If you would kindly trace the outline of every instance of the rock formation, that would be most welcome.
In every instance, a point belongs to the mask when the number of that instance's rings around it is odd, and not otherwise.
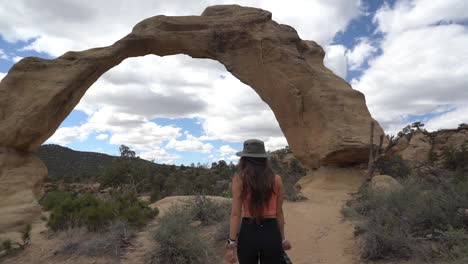
[[[42,182],[47,174],[47,169],[40,159],[31,154],[17,151],[0,147],[0,235],[4,232],[15,230],[19,226],[32,222],[40,214],[41,209],[37,202],[37,198],[41,195],[41,188]]]
[[[183,54],[196,58],[207,58],[219,61],[237,78],[253,88],[272,109],[293,153],[306,167],[318,167],[322,164],[338,164],[364,162],[368,157],[369,125],[372,119],[366,106],[364,96],[323,65],[324,51],[319,45],[312,41],[301,40],[293,27],[279,24],[272,20],[272,14],[264,10],[230,5],[208,7],[201,16],[183,16],[179,17],[157,16],[143,20],[134,27],[131,33],[110,46],[78,52],[68,52],[56,59],[50,60],[31,57],[23,59],[11,68],[8,74],[0,83],[0,147],[21,152],[34,152],[45,140],[51,136],[76,105],[89,87],[104,73],[127,58],[152,54],[160,56]],[[384,133],[377,124],[376,135]],[[0,178],[3,183],[5,170],[1,170]],[[35,162],[38,167],[44,167],[40,162]]]
[[[410,167],[420,167],[420,166],[431,162],[437,166],[443,166],[443,153],[446,149],[455,148],[460,148],[464,143],[468,148],[468,128],[461,128],[457,129],[448,129],[432,132],[419,131],[419,130],[413,132],[400,138],[395,146],[391,151],[392,155],[400,155],[404,161],[405,160]],[[432,152],[432,161],[429,160]]]

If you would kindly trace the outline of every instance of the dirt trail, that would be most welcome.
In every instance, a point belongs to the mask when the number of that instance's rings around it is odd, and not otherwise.
[[[286,225],[285,230],[287,238],[293,243],[293,249],[287,252],[294,264],[314,264],[318,263],[333,264],[350,264],[359,263],[359,248],[353,235],[354,228],[352,223],[343,220],[340,211],[346,201],[350,198],[349,193],[356,191],[363,179],[363,172],[357,169],[341,168],[322,168],[301,179],[298,183],[301,187],[302,193],[310,199],[302,202],[287,202],[283,205]]]

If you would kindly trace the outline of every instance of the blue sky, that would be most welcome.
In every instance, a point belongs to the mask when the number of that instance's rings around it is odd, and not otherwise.
[[[271,11],[275,21],[293,26],[302,38],[317,41],[326,51],[325,65],[352,84],[353,88],[364,93],[369,110],[389,134],[394,134],[409,122],[423,121],[429,130],[455,127],[461,123],[468,123],[468,3],[464,0],[420,0],[364,1],[354,0],[314,1],[308,0],[284,1],[251,0],[236,2],[243,5],[258,7]],[[250,138],[264,139],[269,150],[284,147],[287,143],[270,109],[253,90],[236,79],[219,62],[190,58],[183,55],[165,57],[148,56],[128,59],[105,74],[91,87],[76,108],[47,142],[66,146],[77,150],[103,152],[117,156],[119,144],[129,145],[141,157],[161,163],[189,164],[194,163],[210,163],[220,159],[236,161],[235,152],[241,149],[243,140]],[[56,0],[38,3],[34,1],[19,0],[5,3],[0,8],[0,80],[21,57],[35,56],[45,58],[54,58],[69,50],[82,50],[111,44],[128,33],[137,22],[154,15],[199,15],[207,5],[231,3],[223,0],[185,1],[140,1],[138,6],[131,1],[74,1]]]

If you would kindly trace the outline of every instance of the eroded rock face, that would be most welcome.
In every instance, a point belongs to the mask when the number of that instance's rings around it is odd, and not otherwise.
[[[400,155],[404,161],[405,160],[410,167],[417,168],[421,167],[421,165],[428,164],[434,165],[440,167],[444,167],[444,156],[443,154],[446,149],[460,149],[464,145],[468,148],[468,128],[461,128],[457,129],[448,129],[432,132],[415,131],[411,136],[407,135],[399,139],[397,144],[390,152],[391,155]]]
[[[237,78],[253,88],[272,109],[288,141],[291,150],[305,167],[316,168],[323,164],[363,163],[367,158],[370,123],[372,119],[366,106],[363,94],[351,88],[349,84],[324,66],[323,59],[325,54],[322,48],[314,42],[301,40],[293,27],[279,24],[272,20],[272,14],[265,10],[230,5],[208,7],[201,16],[185,16],[179,17],[157,16],[143,20],[134,27],[131,33],[110,46],[78,52],[68,52],[56,59],[50,60],[32,57],[23,59],[11,68],[8,74],[0,83],[0,147],[28,153],[36,151],[41,144],[52,135],[77,104],[86,91],[101,75],[127,58],[152,54],[160,56],[183,54],[196,58],[207,58],[219,61]],[[8,154],[3,160],[0,183],[4,191],[0,195],[9,201],[0,203],[0,211],[4,212],[13,205],[35,208],[34,187],[45,174],[42,163],[29,154],[11,160]],[[21,218],[19,211],[11,210],[6,218],[2,212],[2,221]],[[376,124],[376,135],[383,134],[382,128]]]
[[[41,209],[37,201],[41,194],[41,187],[43,180],[47,174],[47,169],[40,159],[31,154],[4,148],[0,148],[0,234],[9,231],[14,231],[20,226],[34,221],[40,213]]]
[[[410,140],[407,144],[406,147],[401,150],[399,154],[403,159],[407,161],[411,164],[415,166],[428,162],[429,158],[429,153],[432,149],[431,138],[429,135],[425,134],[421,131],[415,131]]]
[[[322,163],[360,162],[366,160],[371,117],[366,106],[363,94],[351,88],[349,84],[326,68],[323,64],[324,50],[314,42],[301,40],[294,28],[271,21],[271,13],[264,10],[231,5],[208,7],[201,16],[170,17],[157,16],[146,19],[136,25],[131,33],[111,46],[78,52],[69,52],[56,59],[25,58],[14,66],[0,84],[0,146],[30,152],[35,151],[46,139],[50,137],[79,101],[89,87],[104,73],[126,58],[151,54],[160,55],[186,54],[196,58],[208,58],[217,60],[226,66],[227,70],[243,82],[251,86],[272,109],[296,157],[307,167],[317,167]],[[384,133],[377,124],[377,135]]]

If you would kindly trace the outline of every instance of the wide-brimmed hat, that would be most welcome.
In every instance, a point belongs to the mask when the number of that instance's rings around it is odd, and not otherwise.
[[[239,152],[236,153],[237,156],[242,157],[252,157],[265,158],[270,156],[270,154],[265,151],[265,149],[264,142],[260,140],[256,139],[250,139],[245,141],[243,147],[243,151]]]

